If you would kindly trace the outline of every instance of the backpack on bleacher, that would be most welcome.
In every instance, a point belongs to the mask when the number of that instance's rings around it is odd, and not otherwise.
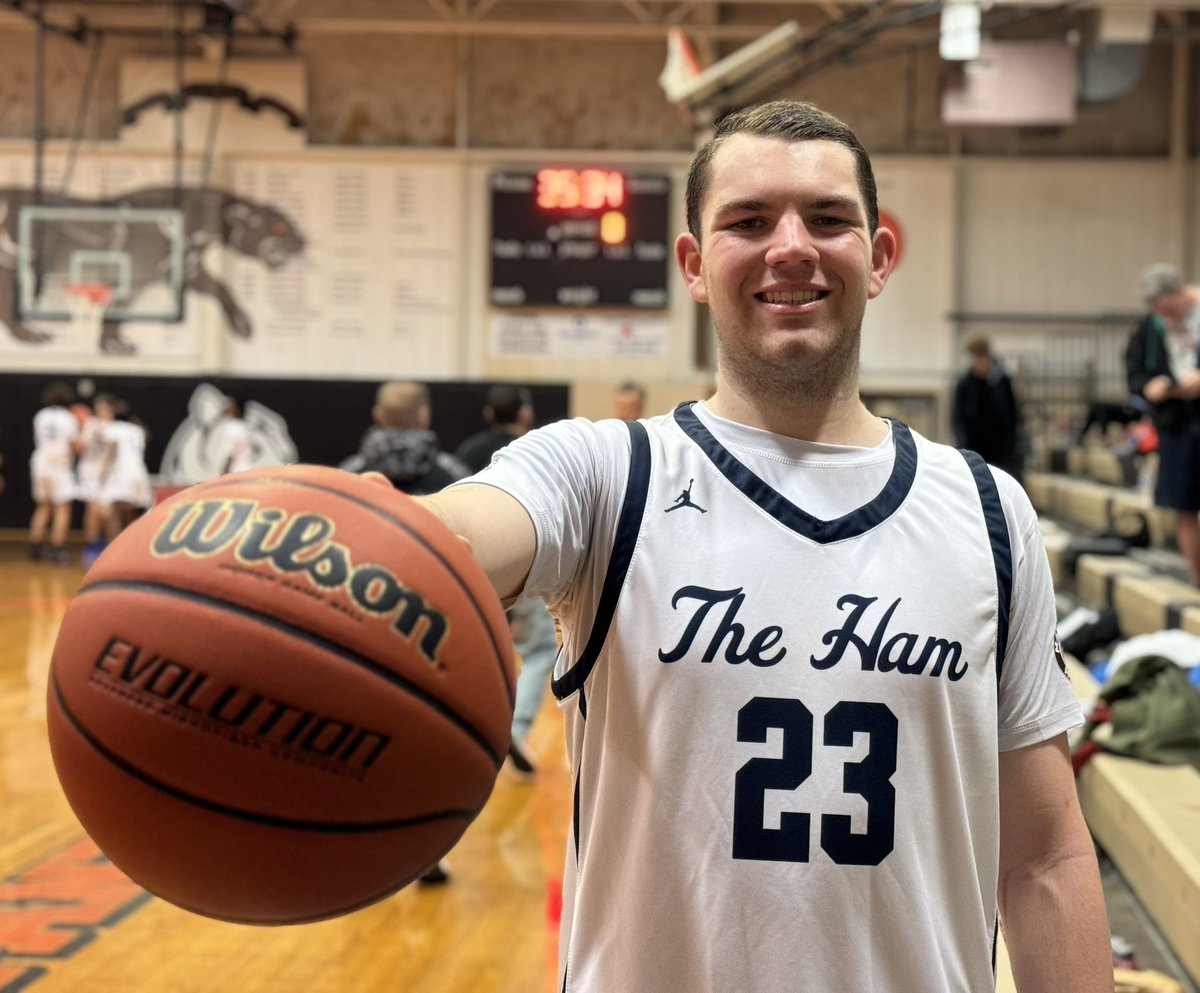
[[[1112,513],[1109,535],[1124,540],[1130,548],[1148,548],[1151,543],[1151,536],[1149,522],[1145,513],[1135,508],[1122,508]]]
[[[1109,606],[1098,610],[1087,607],[1080,607],[1058,622],[1058,632],[1063,651],[1085,662],[1090,652],[1109,645],[1119,637],[1120,633],[1115,611]]]
[[[1098,696],[1096,710],[1091,713],[1082,731],[1082,741],[1092,741],[1098,750],[1173,766],[1188,763],[1200,771],[1200,688],[1190,683],[1188,671],[1170,659],[1157,655],[1146,655],[1129,661],[1120,666]],[[1106,724],[1111,726],[1111,735],[1103,739],[1094,737],[1096,730]]]

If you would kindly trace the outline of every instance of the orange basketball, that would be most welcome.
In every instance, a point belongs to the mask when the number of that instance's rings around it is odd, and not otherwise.
[[[121,534],[92,567],[64,618],[52,657],[47,719],[54,762],[65,793],[86,830],[113,862],[139,884],[180,907],[223,920],[262,924],[300,923],[347,913],[387,896],[416,878],[455,844],[490,795],[509,740],[514,688],[513,649],[503,609],[469,549],[415,500],[336,468],[302,465],[232,474],[188,488],[153,509]]]

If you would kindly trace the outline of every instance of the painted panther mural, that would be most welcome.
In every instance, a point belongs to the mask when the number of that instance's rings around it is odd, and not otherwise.
[[[305,241],[290,219],[277,209],[222,190],[207,188],[184,189],[180,195],[173,187],[147,187],[105,200],[91,200],[44,194],[40,202],[42,206],[125,207],[137,209],[166,209],[178,206],[184,214],[184,290],[209,295],[219,302],[231,332],[246,339],[253,334],[253,323],[227,284],[205,268],[205,252],[214,244],[261,261],[271,269],[282,267],[305,250]],[[0,187],[0,320],[17,340],[36,344],[50,339],[49,333],[25,324],[19,314],[16,281],[18,228],[21,209],[34,202],[31,189]],[[134,263],[134,284],[153,283],[164,279],[168,245],[167,236],[147,225],[131,225],[124,234],[124,243],[105,246],[128,252]],[[106,353],[129,354],[136,349],[122,337],[120,322],[105,320],[98,347]],[[60,225],[56,250],[67,252],[72,248],[70,225]],[[80,242],[79,248],[93,247]]]

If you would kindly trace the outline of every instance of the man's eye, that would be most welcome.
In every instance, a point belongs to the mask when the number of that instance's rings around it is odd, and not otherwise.
[[[728,227],[735,230],[754,230],[760,228],[763,224],[762,219],[757,217],[748,217],[736,220],[730,223]]]

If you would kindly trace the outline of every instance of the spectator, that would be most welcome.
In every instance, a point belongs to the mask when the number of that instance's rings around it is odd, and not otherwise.
[[[638,382],[631,380],[626,380],[619,385],[613,399],[613,416],[619,420],[634,421],[645,416],[645,404],[646,392],[644,387]]]
[[[531,394],[527,388],[508,384],[496,384],[489,389],[483,411],[483,418],[488,427],[464,440],[455,451],[455,457],[464,464],[469,472],[474,473],[486,467],[495,453],[517,437],[527,432],[534,424],[534,409]]]
[[[1002,469],[1020,481],[1023,467],[1023,447],[1021,435],[1021,414],[1011,379],[1001,362],[992,355],[988,338],[978,335],[968,342],[969,367],[957,381],[953,403],[953,422],[956,446],[978,453],[989,464]]]
[[[1200,398],[1200,373],[1197,361],[1197,289],[1185,283],[1178,269],[1160,262],[1145,269],[1140,276],[1141,295],[1147,311],[1131,335],[1125,354],[1129,390],[1149,402],[1151,418],[1158,433],[1158,469],[1154,492],[1154,505],[1176,511],[1176,541],[1187,563],[1192,583],[1200,585]]]
[[[437,436],[431,429],[431,404],[427,386],[412,382],[391,381],[383,384],[378,388],[372,414],[374,424],[364,435],[357,453],[341,463],[341,468],[355,472],[375,471],[385,475],[395,488],[410,494],[432,494],[469,474],[462,463],[441,449]]]

